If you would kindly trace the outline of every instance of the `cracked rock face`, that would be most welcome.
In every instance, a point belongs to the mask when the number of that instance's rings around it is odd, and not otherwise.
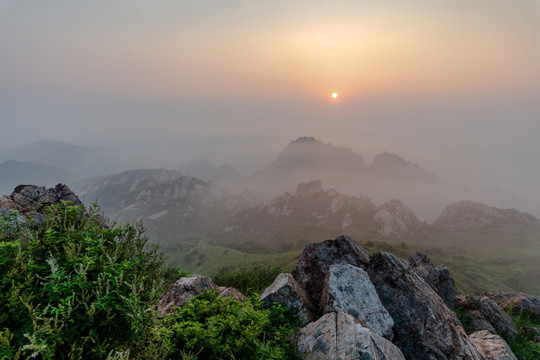
[[[329,269],[334,263],[341,262],[347,263],[365,269],[370,260],[367,251],[359,246],[354,240],[346,236],[340,236],[333,240],[329,240],[319,243],[308,244],[305,248],[292,274],[300,286],[305,289],[310,299],[313,304],[319,304],[325,279]]]
[[[416,274],[406,261],[399,259],[388,253],[377,253],[371,257],[367,272],[378,293],[380,300],[394,320],[394,342],[402,351],[404,356],[409,359],[456,360],[460,359],[479,360],[484,359],[470,341],[456,316],[428,284]]]
[[[379,335],[391,340],[393,336],[392,329],[394,322],[382,304],[375,288],[371,282],[368,275],[363,269],[344,263],[339,263],[331,266],[325,280],[324,288],[320,303],[321,313],[328,313],[336,311],[341,311],[351,315],[373,330]]]
[[[487,330],[494,334],[499,334],[508,340],[515,340],[518,335],[518,331],[511,317],[504,311],[492,300],[486,296],[476,295],[471,295],[467,296],[460,296],[456,297],[455,304],[457,306],[466,309],[468,314],[473,320],[471,323],[475,330]],[[484,322],[489,323],[494,331],[492,331]]]
[[[483,331],[476,332],[470,335],[471,341],[478,350],[484,357],[487,360],[517,360],[516,356],[514,355],[509,346],[501,337],[495,334],[491,334],[489,331],[485,330]]]
[[[348,314],[343,312],[333,312],[325,315],[315,322],[309,324],[301,329],[297,337],[297,342],[299,350],[306,355],[308,359],[317,360],[351,360],[355,359],[376,360],[405,360],[405,359],[399,348],[373,331],[363,326],[360,321]]]

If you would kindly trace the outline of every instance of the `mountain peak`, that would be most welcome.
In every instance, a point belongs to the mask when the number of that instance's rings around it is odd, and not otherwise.
[[[291,144],[295,144],[312,143],[323,143],[313,137],[303,136],[304,137],[300,137],[295,140],[291,141]]]

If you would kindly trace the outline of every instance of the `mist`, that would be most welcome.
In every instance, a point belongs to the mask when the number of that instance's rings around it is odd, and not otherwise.
[[[387,2],[377,5],[365,2],[297,3],[251,4],[237,0],[226,6],[218,2],[162,1],[154,4],[138,1],[76,5],[66,1],[55,1],[45,6],[23,1],[1,1],[0,12],[0,90],[1,152],[42,139],[63,141],[88,147],[103,146],[124,158],[122,168],[176,168],[195,159],[208,159],[218,164],[231,164],[246,176],[267,166],[290,141],[301,136],[311,136],[334,145],[349,148],[364,157],[366,164],[383,151],[394,153],[438,175],[442,180],[474,189],[500,188],[537,200],[540,171],[536,165],[540,146],[536,136],[540,129],[540,12],[535,1],[479,1],[438,4]],[[338,101],[330,101],[332,90],[340,93]]]

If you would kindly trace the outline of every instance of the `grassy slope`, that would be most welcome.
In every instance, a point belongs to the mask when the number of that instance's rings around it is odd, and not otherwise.
[[[403,258],[417,251],[426,252],[435,264],[444,264],[449,268],[456,281],[459,293],[466,293],[501,290],[506,291],[521,291],[540,295],[540,231],[536,228],[524,226],[515,226],[486,230],[475,230],[448,232],[443,232],[432,229],[417,235],[413,238],[383,242],[378,237],[354,237],[357,241],[371,253],[378,251],[387,251]],[[288,272],[294,267],[301,252],[300,250],[269,254],[248,252],[216,245],[216,241],[208,238],[165,248],[169,265],[174,267],[181,266],[186,272],[212,275],[244,268],[248,269],[258,266],[278,267]],[[264,238],[264,242],[271,241],[279,242],[279,239],[296,239],[305,237],[305,232],[301,234],[281,234],[277,239]],[[311,235],[313,243],[330,237],[317,236],[315,231]]]

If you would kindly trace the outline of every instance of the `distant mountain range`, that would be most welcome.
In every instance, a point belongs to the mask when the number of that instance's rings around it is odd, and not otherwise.
[[[185,176],[179,171],[164,169],[140,169],[104,177],[98,177],[81,182],[77,192],[87,204],[96,201],[107,216],[119,221],[143,220],[152,237],[166,243],[174,243],[204,237],[224,245],[254,252],[283,251],[302,247],[313,238],[326,234],[330,237],[343,233],[359,238],[380,241],[387,239],[401,239],[408,242],[427,237],[427,242],[442,232],[527,224],[534,227],[540,234],[540,221],[532,215],[513,209],[505,210],[470,201],[464,201],[451,204],[433,216],[437,220],[431,225],[421,221],[403,201],[392,199],[378,206],[369,197],[361,195],[355,196],[343,194],[334,189],[325,189],[319,180],[298,184],[293,192],[285,192],[266,202],[249,192],[238,194],[231,193],[219,185],[189,176]],[[428,178],[421,181],[433,181]]]
[[[517,196],[510,192],[499,190],[472,191],[464,187],[449,184],[430,172],[398,155],[385,152],[376,156],[371,164],[367,165],[362,156],[349,149],[328,144],[310,137],[300,137],[287,145],[268,166],[248,176],[242,176],[234,167],[227,165],[217,165],[205,160],[192,161],[179,167],[180,172],[169,176],[176,177],[181,173],[224,188],[229,193],[248,199],[250,203],[268,201],[286,192],[293,193],[298,184],[319,180],[324,188],[332,188],[344,195],[369,197],[374,204],[379,206],[393,199],[398,199],[408,206],[421,221],[433,222],[447,204],[467,200],[481,202],[501,208],[514,208],[540,216],[540,202]],[[10,165],[9,175],[5,172],[0,173],[0,185],[4,186],[4,193],[20,183],[36,183],[51,184],[53,180],[70,184],[76,189],[91,193],[86,187],[100,180],[94,176],[114,174],[133,167],[133,161],[123,161],[119,154],[104,148],[89,148],[56,141],[39,141],[3,153],[0,157],[0,163],[10,160],[26,163],[16,166]],[[99,198],[101,203],[112,202],[121,196],[121,192],[113,196]],[[140,171],[131,173],[130,177],[143,177],[142,183],[150,180]],[[34,170],[28,170],[34,164]]]

